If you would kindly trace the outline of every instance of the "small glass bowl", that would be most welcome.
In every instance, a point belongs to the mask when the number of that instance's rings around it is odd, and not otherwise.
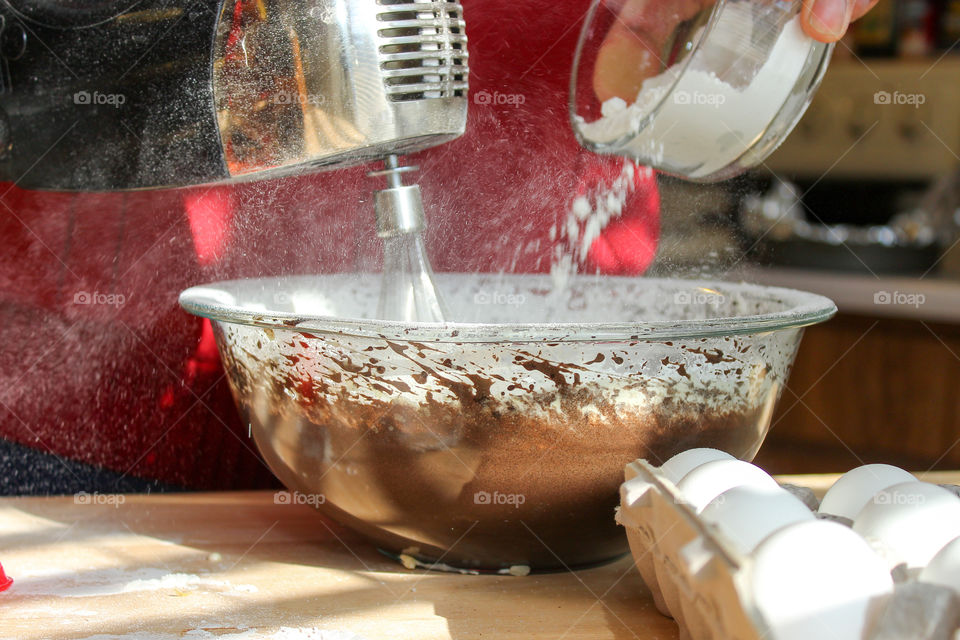
[[[816,41],[803,33],[799,17],[802,1],[740,0],[691,0],[677,4],[644,0],[593,0],[585,21],[575,55],[569,107],[573,128],[581,145],[596,153],[626,156],[664,172],[698,182],[711,182],[731,178],[763,162],[782,142],[805,112],[827,67],[834,46]]]

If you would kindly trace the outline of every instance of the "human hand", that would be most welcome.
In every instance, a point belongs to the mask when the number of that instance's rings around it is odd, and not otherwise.
[[[822,42],[834,42],[842,38],[846,32],[850,23],[860,18],[876,5],[879,0],[804,0],[801,12],[801,18],[805,32],[813,38]]]

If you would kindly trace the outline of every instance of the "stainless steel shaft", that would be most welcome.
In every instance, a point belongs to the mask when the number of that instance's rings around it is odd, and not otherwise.
[[[385,169],[368,175],[386,177],[389,187],[374,193],[377,232],[384,242],[384,258],[378,318],[408,322],[444,322],[447,315],[445,306],[435,286],[432,269],[426,253],[421,234],[426,227],[421,191],[418,185],[403,185],[402,174],[416,169],[416,167],[400,167],[397,156],[391,155],[384,160]]]

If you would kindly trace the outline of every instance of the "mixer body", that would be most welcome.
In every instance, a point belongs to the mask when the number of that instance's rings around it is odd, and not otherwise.
[[[182,186],[278,176],[300,171],[360,164],[393,153],[410,153],[456,138],[464,132],[467,110],[467,55],[462,10],[458,2],[439,0],[424,2],[361,0],[130,0],[126,2],[11,0],[0,5],[2,92],[0,96],[0,178],[30,189],[99,191]]]

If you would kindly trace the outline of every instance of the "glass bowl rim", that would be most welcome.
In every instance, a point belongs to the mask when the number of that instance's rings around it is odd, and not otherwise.
[[[721,288],[760,292],[771,299],[778,298],[788,307],[774,312],[702,319],[619,322],[445,323],[407,322],[315,315],[281,311],[254,310],[226,300],[234,295],[228,289],[260,283],[266,291],[270,284],[289,284],[319,278],[374,276],[380,275],[349,273],[236,279],[192,287],[180,293],[179,304],[191,314],[223,323],[320,335],[335,335],[384,339],[402,342],[467,343],[597,342],[654,341],[757,334],[790,329],[798,329],[826,321],[836,314],[837,308],[833,301],[817,294],[793,289],[741,282],[676,278],[651,278],[631,276],[601,276],[603,281],[638,282],[683,285],[685,291],[695,288],[711,291]],[[437,274],[441,281],[446,276],[468,275],[513,278],[550,277],[542,274]],[[574,280],[596,280],[595,276],[576,276]]]

